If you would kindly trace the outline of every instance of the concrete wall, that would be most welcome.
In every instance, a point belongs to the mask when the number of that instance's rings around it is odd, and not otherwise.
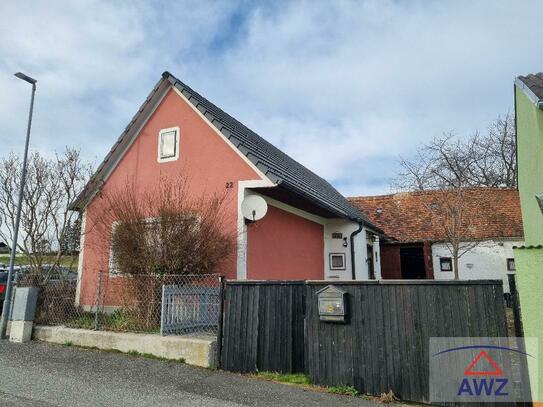
[[[154,334],[121,333],[68,328],[61,326],[35,326],[33,333],[34,339],[46,342],[96,348],[104,350],[117,350],[123,352],[135,351],[144,354],[150,354],[162,358],[175,360],[182,359],[189,364],[204,367],[217,367],[216,354],[216,338],[205,337],[175,336],[161,336]]]
[[[501,279],[504,283],[504,292],[509,292],[509,287],[507,279],[507,258],[514,258],[513,246],[519,246],[523,245],[523,241],[505,241],[489,240],[482,243],[465,254],[459,260],[459,273],[460,279],[470,280],[475,279]],[[440,265],[440,257],[452,257],[445,243],[437,243],[432,245],[432,251],[434,278],[438,280],[454,279],[454,272],[441,272]]]

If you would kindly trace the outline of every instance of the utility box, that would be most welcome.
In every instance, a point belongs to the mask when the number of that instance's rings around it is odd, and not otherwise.
[[[318,302],[319,320],[327,322],[334,322],[345,323],[347,319],[347,293],[333,285],[329,285],[320,290],[316,293],[318,297]]]
[[[33,321],[35,313],[37,303],[38,293],[38,287],[17,287],[15,293],[12,314],[11,321]]]

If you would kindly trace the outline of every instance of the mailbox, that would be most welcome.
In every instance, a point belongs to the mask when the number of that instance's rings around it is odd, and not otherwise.
[[[329,285],[317,292],[319,317],[321,321],[334,322],[346,322],[347,312],[346,300],[347,294],[346,292],[332,285]]]

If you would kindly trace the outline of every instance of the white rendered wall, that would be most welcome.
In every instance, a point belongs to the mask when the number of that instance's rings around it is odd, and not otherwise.
[[[350,237],[352,232],[356,231],[360,226],[356,223],[341,219],[327,219],[324,228],[324,273],[325,279],[336,280],[352,280],[351,253],[351,248]],[[354,240],[355,246],[355,265],[356,279],[367,279],[367,269],[365,261],[366,255],[365,228],[361,232],[356,235]],[[345,270],[330,270],[330,253],[345,253]],[[341,233],[343,238],[347,238],[347,247],[343,247],[344,239],[332,239],[332,233]]]
[[[509,292],[509,287],[507,277],[507,258],[514,258],[513,250],[513,246],[521,246],[525,243],[520,240],[513,241],[511,240],[504,241],[490,240],[482,242],[477,246],[462,256],[459,260],[459,278],[463,280],[486,279],[501,279],[504,283],[504,292]],[[454,279],[454,272],[442,272],[440,268],[440,257],[452,257],[445,243],[437,243],[432,245],[432,256],[434,275],[434,279],[439,280]]]

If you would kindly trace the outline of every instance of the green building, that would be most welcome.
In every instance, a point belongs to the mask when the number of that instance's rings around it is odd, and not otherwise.
[[[537,337],[539,341],[539,381],[532,380],[532,385],[538,384],[539,401],[543,401],[543,257],[543,72],[534,75],[520,76],[515,81],[515,103],[517,134],[518,182],[521,204],[521,208],[524,227],[525,246],[515,249],[515,259],[524,333],[526,337]]]

